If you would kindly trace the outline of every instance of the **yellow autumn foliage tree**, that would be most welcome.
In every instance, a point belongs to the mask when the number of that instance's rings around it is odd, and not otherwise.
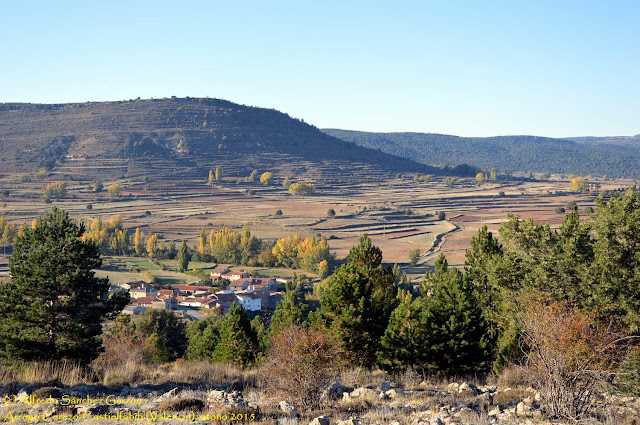
[[[328,263],[333,260],[327,241],[325,237],[318,238],[312,235],[303,240],[299,235],[290,236],[278,239],[272,250],[279,264],[287,267],[302,268],[305,270],[316,273],[318,272],[318,265],[323,261],[327,262],[326,267],[328,270]]]
[[[147,242],[147,246],[146,250],[149,257],[153,258],[156,253],[158,249],[158,238],[157,234],[152,234],[149,238]]]
[[[143,251],[144,244],[143,240],[144,236],[142,231],[141,231],[139,227],[137,227],[134,236],[134,249],[137,255],[141,255]]]
[[[570,185],[572,191],[575,192],[581,192],[585,190],[587,181],[586,178],[582,177],[576,177],[571,180]]]
[[[124,255],[128,253],[130,248],[130,240],[128,230],[122,228],[123,216],[120,214],[110,216],[105,222],[100,216],[93,220],[89,220],[87,224],[85,233],[83,235],[83,240],[91,239],[99,244],[103,252],[114,254],[119,254]]]

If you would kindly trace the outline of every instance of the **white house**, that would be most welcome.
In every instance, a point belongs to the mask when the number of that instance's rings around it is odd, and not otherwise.
[[[262,306],[262,297],[255,293],[251,292],[245,292],[241,293],[237,293],[236,296],[239,304],[244,307],[248,311],[257,311],[261,310]]]

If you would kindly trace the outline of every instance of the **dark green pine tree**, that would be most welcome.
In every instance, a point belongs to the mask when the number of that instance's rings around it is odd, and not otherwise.
[[[595,211],[584,224],[588,231],[593,237],[593,261],[588,264],[588,272],[583,292],[586,296],[579,301],[580,306],[597,312],[600,317],[619,317],[632,333],[637,334],[640,330],[640,199],[638,191],[630,189],[623,194],[612,196],[607,203],[601,198],[597,200]]]
[[[213,354],[213,358],[215,361],[232,363],[243,366],[253,363],[257,360],[257,338],[252,328],[245,309],[234,301],[220,327],[220,339]]]
[[[23,227],[15,238],[13,254],[9,260],[11,279],[8,283],[0,285],[0,355],[7,360],[51,360],[70,359],[87,362],[95,358],[101,350],[102,322],[114,318],[128,302],[129,294],[117,293],[108,298],[109,283],[107,278],[96,278],[93,270],[101,266],[99,246],[93,241],[80,239],[84,232],[84,225],[71,219],[66,212],[54,207],[52,211],[38,219],[33,228]]]
[[[259,355],[261,355],[266,352],[269,347],[270,342],[269,333],[269,329],[262,316],[256,315],[250,322],[253,332],[256,337],[258,345],[257,346],[257,351]]]
[[[187,245],[185,241],[183,239],[183,241],[177,255],[178,265],[178,269],[180,272],[184,272],[188,270],[189,258],[188,246]]]
[[[373,246],[367,235],[363,235],[358,246],[352,247],[346,265],[341,266],[328,280],[321,298],[321,307],[313,316],[313,325],[326,327],[341,343],[342,349],[352,361],[370,367],[376,363],[376,354],[380,347],[380,340],[386,329],[392,312],[398,304],[397,291],[391,269],[381,267],[382,254],[379,248]]]
[[[468,279],[463,273],[456,269],[450,269],[442,254],[437,260],[435,273],[428,274],[422,289],[423,294],[432,293],[424,297],[424,308],[425,338],[423,344],[418,344],[418,361],[422,369],[429,371],[438,371],[451,375],[460,375],[486,371],[491,353],[487,326]]]
[[[220,339],[220,329],[223,319],[221,315],[209,316],[205,319],[193,322],[188,325],[187,333],[188,341],[188,347],[186,353],[187,360],[200,360],[207,359],[212,360],[215,349]]]
[[[269,331],[269,339],[272,339],[283,330],[294,325],[299,325],[305,323],[308,307],[301,299],[301,295],[297,276],[294,272],[294,276],[291,281],[287,281],[286,286],[286,291],[281,302],[277,306],[271,319]]]
[[[410,367],[416,367],[420,352],[424,347],[426,326],[424,322],[424,304],[421,299],[414,301],[409,291],[399,295],[401,302],[391,315],[388,326],[381,340],[381,348],[378,354],[378,363],[385,369],[396,371],[400,371]]]
[[[488,230],[486,225],[479,228],[478,235],[471,238],[471,249],[466,251],[465,269],[485,319],[495,340],[498,336],[499,320],[501,304],[501,298],[500,287],[497,282],[496,275],[499,275],[502,258],[502,247],[492,233]]]
[[[166,310],[150,309],[143,313],[140,317],[133,325],[135,332],[148,339],[155,351],[154,356],[160,362],[172,361],[183,356],[187,347],[186,327],[183,321],[172,311]]]

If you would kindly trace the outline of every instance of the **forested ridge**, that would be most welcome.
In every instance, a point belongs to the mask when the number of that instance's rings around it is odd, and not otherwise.
[[[619,177],[639,177],[640,152],[636,137],[628,138],[589,138],[561,139],[532,136],[462,137],[450,135],[427,133],[377,133],[332,129],[322,129],[329,135],[363,146],[422,162],[431,165],[452,165],[465,163],[486,169],[495,168],[503,172],[526,171],[549,173]]]

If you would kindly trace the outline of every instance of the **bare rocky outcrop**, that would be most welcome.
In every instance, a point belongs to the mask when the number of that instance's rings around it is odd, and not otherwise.
[[[245,401],[242,393],[238,391],[227,392],[222,390],[211,390],[207,395],[207,400],[209,404],[218,405],[223,405],[227,407],[236,408],[242,408],[247,407],[247,403]]]

